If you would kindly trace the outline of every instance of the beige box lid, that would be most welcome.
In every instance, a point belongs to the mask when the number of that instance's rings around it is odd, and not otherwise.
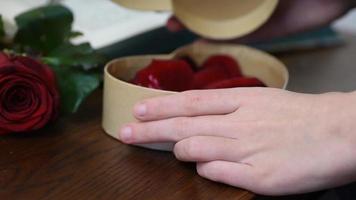
[[[272,14],[280,0],[113,0],[113,1],[131,9],[152,10],[160,11],[165,10],[171,10],[176,17],[189,29],[197,34],[207,38],[221,40],[231,39],[241,37],[254,31],[267,21]]]

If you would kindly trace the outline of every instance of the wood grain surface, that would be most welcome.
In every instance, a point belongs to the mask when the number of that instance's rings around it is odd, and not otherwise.
[[[250,199],[253,195],[245,191],[206,180],[197,175],[193,164],[182,163],[177,161],[171,153],[159,152],[124,145],[106,135],[101,128],[101,89],[94,93],[77,114],[69,118],[63,118],[51,126],[41,131],[24,135],[13,135],[0,138],[0,200],[27,199],[122,199],[220,199]]]
[[[105,134],[101,127],[102,91],[100,88],[87,100],[78,113],[72,116],[62,118],[57,122],[38,132],[5,136],[0,137],[0,200],[27,199],[118,199],[122,200],[131,199],[173,199],[187,199],[191,200],[198,199],[252,199],[254,195],[246,191],[209,181],[199,177],[196,173],[194,164],[177,162],[172,154],[147,150],[122,144],[114,140]],[[288,65],[291,75],[289,89],[294,91],[315,93],[331,91],[348,91],[356,89],[356,38],[347,38],[348,44],[340,47],[279,55],[281,59]]]

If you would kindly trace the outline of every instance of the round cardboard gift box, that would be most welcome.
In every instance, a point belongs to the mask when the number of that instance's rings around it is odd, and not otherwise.
[[[168,59],[183,57],[188,56],[200,66],[206,58],[212,55],[220,54],[229,55],[236,59],[239,63],[242,71],[245,76],[249,76],[256,77],[265,83],[269,87],[285,89],[288,82],[289,75],[287,70],[283,63],[269,54],[263,52],[249,47],[238,45],[215,44],[201,43],[196,43],[178,49],[172,53],[167,55],[150,55],[125,57],[113,60],[106,65],[104,74],[104,93],[103,116],[103,127],[106,133],[117,139],[120,128],[125,124],[135,121],[132,112],[133,106],[140,101],[152,97],[164,95],[174,94],[174,92],[146,88],[129,83],[128,81],[133,78],[137,71],[147,66],[153,58]],[[141,146],[153,149],[171,151],[174,144],[170,143],[162,143],[160,144],[145,144]]]
[[[231,39],[243,36],[255,30],[267,21],[275,9],[279,1],[277,0],[195,0],[112,0],[115,2],[123,6],[133,9],[162,11],[163,10],[171,11],[188,29],[206,38],[217,39]]]

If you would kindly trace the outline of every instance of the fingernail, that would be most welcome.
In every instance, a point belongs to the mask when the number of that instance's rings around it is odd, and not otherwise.
[[[141,116],[141,117],[145,115],[147,112],[147,108],[145,104],[139,104],[136,106],[135,107],[134,111],[137,116]]]
[[[127,126],[123,128],[122,128],[120,132],[120,137],[119,135],[120,140],[125,142],[130,140],[130,139],[132,136],[132,128],[128,126]]]

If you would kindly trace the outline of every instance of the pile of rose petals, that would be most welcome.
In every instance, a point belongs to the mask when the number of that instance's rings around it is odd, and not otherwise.
[[[232,57],[225,55],[215,55],[210,57],[199,67],[189,58],[167,60],[153,59],[149,65],[136,73],[135,77],[131,81],[131,83],[144,87],[170,91],[182,91],[200,89],[215,89],[241,87],[266,87],[266,85],[258,79],[254,77],[247,77],[242,74],[238,62]]]

